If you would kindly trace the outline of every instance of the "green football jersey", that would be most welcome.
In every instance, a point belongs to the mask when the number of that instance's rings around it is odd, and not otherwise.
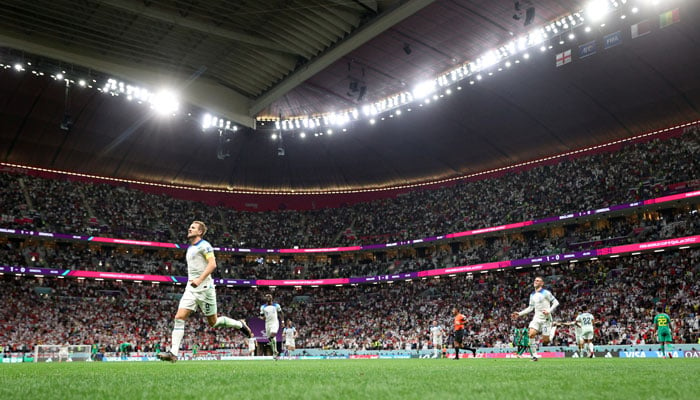
[[[659,330],[670,330],[670,317],[665,313],[660,313],[655,316],[653,321],[658,331]]]

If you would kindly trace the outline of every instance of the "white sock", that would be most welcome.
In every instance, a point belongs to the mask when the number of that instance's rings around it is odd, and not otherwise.
[[[534,344],[534,339],[531,339],[530,348],[531,355],[532,357],[536,357],[537,353],[537,346],[535,342]]]
[[[589,350],[590,354],[593,354],[594,352],[594,346],[592,342],[590,342],[589,344],[588,342]]]
[[[185,320],[175,319],[174,322],[174,327],[172,333],[172,343],[171,347],[170,352],[176,356],[178,356],[180,345],[182,340],[184,336]]]
[[[270,342],[270,346],[272,347],[273,355],[277,355],[278,354],[277,347],[277,343],[276,338],[277,337],[273,336],[269,338]]]
[[[241,329],[243,324],[239,321],[228,317],[223,316],[219,316],[216,321],[216,322],[213,327],[228,327],[226,328],[232,327],[237,329]]]

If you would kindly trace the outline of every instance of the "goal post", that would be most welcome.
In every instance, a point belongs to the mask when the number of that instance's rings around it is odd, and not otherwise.
[[[87,361],[91,361],[91,346],[86,344],[76,345],[68,345],[50,344],[48,345],[36,345],[34,349],[34,362],[66,362]]]

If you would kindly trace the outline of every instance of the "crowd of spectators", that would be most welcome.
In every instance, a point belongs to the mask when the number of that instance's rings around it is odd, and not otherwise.
[[[556,321],[571,321],[585,303],[600,323],[596,328],[595,344],[638,345],[654,342],[651,323],[656,305],[663,305],[671,316],[675,343],[696,343],[699,335],[700,289],[700,248],[551,266],[501,271],[381,284],[334,287],[275,288],[275,297],[299,332],[298,347],[334,349],[419,349],[429,347],[428,326],[435,319],[450,331],[451,308],[457,304],[468,317],[469,340],[479,347],[506,347],[510,345],[512,328],[528,321],[531,315],[519,322],[510,320],[510,313],[525,308],[534,276],[545,276],[546,285],[562,303],[553,315]],[[0,343],[12,350],[31,349],[37,344],[100,344],[114,349],[121,342],[130,342],[136,350],[147,351],[159,343],[165,348],[170,336],[173,314],[183,287],[124,282],[4,276],[0,298],[3,306],[0,310]],[[269,288],[218,287],[219,313],[236,318],[257,318],[260,305]],[[185,350],[197,342],[201,349],[240,348],[246,339],[237,331],[209,329],[199,313],[187,322]],[[563,346],[573,342],[572,332],[563,327],[555,339],[554,345]]]
[[[540,165],[527,170],[508,172],[499,177],[469,181],[438,189],[413,191],[391,198],[337,208],[305,211],[288,210],[267,212],[240,211],[220,206],[212,206],[103,183],[45,179],[28,175],[0,173],[1,209],[0,227],[66,233],[182,243],[186,225],[195,218],[209,224],[209,240],[217,246],[259,248],[319,247],[393,242],[438,235],[625,203],[656,197],[675,191],[690,190],[700,178],[697,155],[700,151],[700,132],[695,128],[678,137],[626,145],[617,151],[566,159],[551,165]]]
[[[249,212],[211,206],[107,184],[45,179],[27,175],[0,173],[0,227],[182,243],[185,225],[194,219],[206,221],[210,229],[207,238],[216,246],[277,248],[330,246],[389,242],[481,228],[621,204],[694,188],[700,179],[700,134],[696,128],[676,138],[627,145],[618,151],[576,158],[483,180],[470,181],[436,190],[418,190],[388,199],[338,208],[304,211]],[[554,266],[388,284],[294,289],[277,288],[276,297],[300,330],[299,347],[361,349],[421,348],[428,346],[427,327],[434,318],[449,326],[449,309],[460,304],[470,319],[471,338],[477,346],[506,347],[514,324],[508,317],[513,310],[524,308],[534,274],[542,274],[562,305],[555,318],[569,322],[584,302],[603,323],[597,328],[598,344],[642,344],[652,339],[649,330],[653,305],[663,303],[671,313],[676,341],[695,343],[698,339],[698,266],[699,248]],[[561,224],[519,232],[474,237],[463,241],[373,253],[360,252],[338,257],[311,257],[302,262],[289,258],[266,259],[218,251],[216,277],[251,279],[327,278],[388,274],[561,253],[700,233],[697,205],[690,202],[659,209],[644,209],[622,216]],[[139,350],[151,350],[156,343],[169,343],[172,319],[182,287],[121,282],[21,277],[2,276],[0,320],[0,343],[15,349],[31,349],[35,344],[97,343],[114,348],[121,342],[134,343]],[[0,264],[11,265],[186,276],[184,251],[0,236]],[[220,313],[236,318],[255,317],[265,289],[219,287]],[[206,328],[203,318],[191,318],[185,348],[197,342],[201,350],[244,345],[240,333]],[[570,332],[564,328],[556,343],[570,342]]]

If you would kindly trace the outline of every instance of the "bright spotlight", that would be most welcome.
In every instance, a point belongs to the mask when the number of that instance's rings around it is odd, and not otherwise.
[[[574,40],[575,38],[575,37],[574,33],[570,33],[568,36],[569,41],[570,40]]]
[[[179,102],[177,97],[172,91],[166,90],[162,90],[152,96],[150,100],[151,106],[157,114],[162,115],[166,115],[175,113],[179,108]]]
[[[487,68],[495,64],[499,61],[499,56],[493,51],[489,51],[482,56],[482,60],[481,67],[483,69]]]
[[[376,123],[376,120],[373,118],[369,120],[369,123],[373,125]]]
[[[587,6],[585,10],[585,15],[593,21],[599,21],[608,13],[609,9],[609,0],[592,0]]]
[[[212,123],[212,117],[210,114],[206,113],[203,117],[202,124],[202,129],[206,130],[207,129],[211,127]]]
[[[276,134],[272,134],[271,136],[272,140],[276,140],[277,139],[277,135]]]
[[[425,97],[431,94],[435,91],[435,82],[436,81],[432,80],[422,82],[415,86],[412,92],[413,96],[418,99]]]
[[[301,138],[305,138],[306,136],[305,132],[301,132],[300,135]]]
[[[14,64],[14,69],[19,72],[23,71],[24,69],[23,65],[21,63],[18,63]]]
[[[64,77],[65,76],[61,73],[57,73],[59,74],[56,74],[56,79],[58,80],[62,80]]]

